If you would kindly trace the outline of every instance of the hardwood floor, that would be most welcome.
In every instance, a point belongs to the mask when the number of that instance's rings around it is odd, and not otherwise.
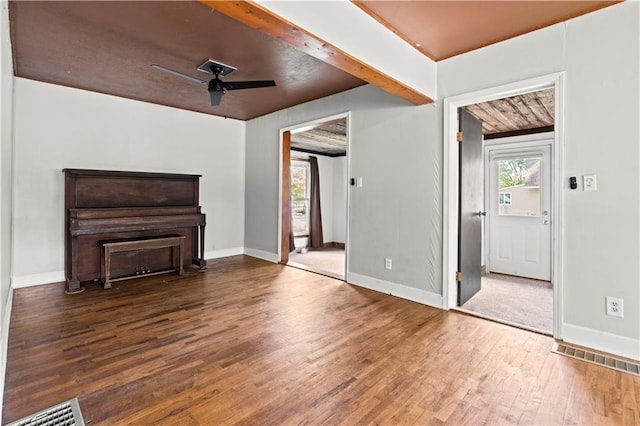
[[[10,332],[3,422],[11,421],[77,395],[87,424],[258,424],[262,425],[299,424],[640,424],[640,378],[551,353],[552,338],[454,312],[448,312],[349,285],[331,278],[243,256],[214,261],[204,274],[188,269],[185,276],[165,275],[115,283],[113,289],[104,291],[98,283],[91,283],[83,294],[65,295],[63,283],[15,290]]]

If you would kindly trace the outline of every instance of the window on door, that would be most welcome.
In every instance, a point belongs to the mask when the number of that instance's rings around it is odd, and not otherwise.
[[[541,158],[511,158],[498,161],[498,182],[499,186],[498,207],[499,215],[506,216],[540,216],[541,194],[540,188],[541,170]]]
[[[294,236],[307,236],[309,233],[309,211],[310,189],[310,163],[303,161],[291,161],[291,195],[292,217],[292,228]]]

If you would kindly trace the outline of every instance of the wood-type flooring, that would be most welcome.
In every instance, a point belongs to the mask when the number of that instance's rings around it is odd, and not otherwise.
[[[318,274],[242,256],[211,261],[207,272],[188,271],[181,277],[171,274],[114,283],[112,290],[103,290],[98,283],[89,283],[84,293],[66,296],[63,283],[14,290],[2,422],[9,422],[77,395],[85,421],[91,425],[198,425],[253,424],[258,425],[337,424],[432,424],[640,424],[640,378],[552,353],[553,338],[451,311],[444,311],[347,284]]]

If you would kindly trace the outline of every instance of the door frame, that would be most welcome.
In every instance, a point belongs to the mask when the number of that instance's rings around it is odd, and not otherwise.
[[[282,263],[283,257],[281,240],[283,237],[283,223],[282,219],[283,211],[283,177],[285,172],[283,160],[286,156],[284,152],[284,141],[285,133],[297,133],[312,129],[328,122],[344,118],[346,120],[347,146],[346,151],[347,165],[346,178],[344,183],[346,190],[346,215],[345,242],[345,263],[344,280],[347,281],[347,273],[349,270],[349,257],[348,253],[350,244],[351,193],[349,183],[349,176],[351,176],[351,157],[350,153],[351,129],[351,112],[347,112],[341,113],[285,127],[280,129],[279,144],[278,203],[278,214],[277,239],[278,243],[277,252],[277,262]]]
[[[564,202],[563,180],[564,174],[564,71],[521,81],[450,97],[444,98],[443,115],[443,257],[442,263],[443,279],[443,309],[447,310],[456,307],[457,299],[457,283],[455,278],[458,262],[458,203],[459,183],[458,179],[459,165],[458,143],[456,137],[458,129],[457,109],[469,105],[553,87],[555,92],[554,137],[551,149],[552,174],[551,195],[551,207],[554,214],[554,219],[551,224],[552,253],[551,266],[551,273],[554,295],[554,319],[553,336],[558,339],[562,338],[563,308],[562,310],[563,242]]]
[[[487,142],[483,148],[484,174],[484,185],[485,189],[484,198],[485,209],[488,213],[485,222],[483,237],[483,243],[484,257],[487,273],[491,272],[491,241],[492,217],[490,207],[491,205],[490,194],[493,189],[491,182],[491,155],[495,152],[501,152],[526,155],[531,154],[539,154],[538,149],[543,149],[548,146],[549,152],[549,176],[550,174],[549,191],[554,180],[553,172],[550,159],[553,142],[553,132],[540,133],[521,136],[516,136],[504,138],[498,143],[493,139]],[[554,214],[551,203],[549,209],[551,213],[548,218],[552,223],[554,219]],[[551,259],[551,244],[549,247],[549,255]]]

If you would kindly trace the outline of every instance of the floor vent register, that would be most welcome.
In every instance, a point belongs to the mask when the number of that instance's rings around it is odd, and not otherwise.
[[[6,425],[7,426],[85,426],[80,409],[77,398],[73,399],[66,401],[13,422]]]
[[[567,356],[573,358],[583,360],[591,363],[600,365],[619,371],[637,376],[640,376],[640,364],[627,360],[625,360],[611,356],[589,351],[581,348],[577,348],[560,343],[556,343],[553,347],[552,352]]]

